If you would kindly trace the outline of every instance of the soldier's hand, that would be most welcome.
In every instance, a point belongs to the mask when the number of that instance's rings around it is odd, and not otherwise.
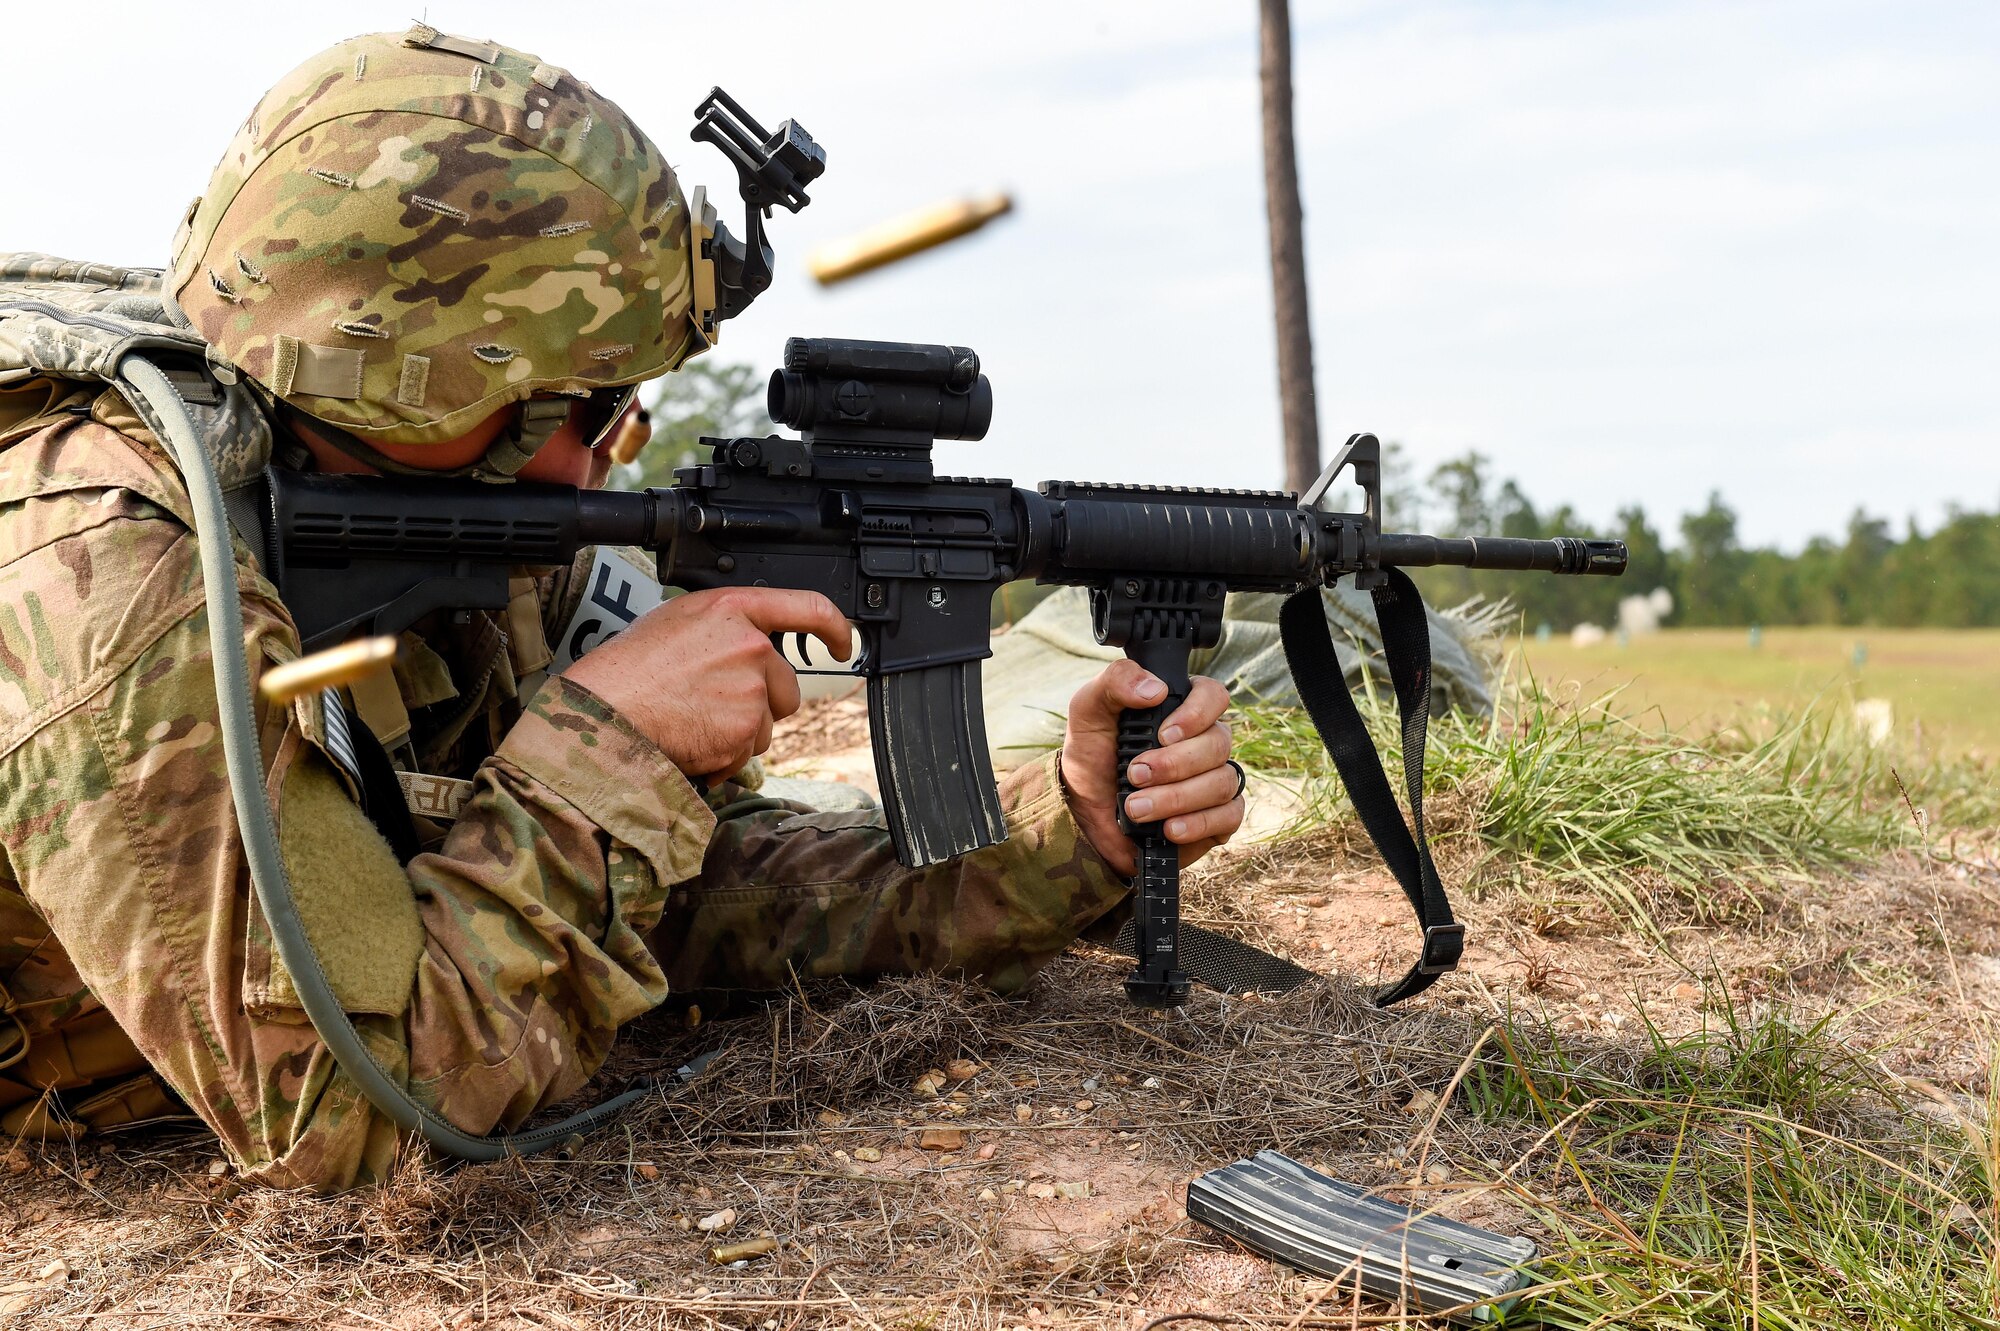
[[[850,626],[831,601],[820,593],[764,587],[739,587],[695,592],[672,599],[647,612],[629,628],[575,662],[565,673],[618,710],[690,777],[727,776],[769,747],[774,722],[795,712],[802,701],[796,673],[769,641],[773,633],[810,633],[842,659],[850,646]]]
[[[1196,676],[1187,700],[1162,723],[1158,747],[1143,753],[1131,763],[1132,793],[1125,812],[1136,822],[1163,821],[1166,836],[1179,847],[1183,867],[1229,839],[1242,823],[1245,805],[1237,793],[1238,773],[1228,765],[1232,736],[1221,718],[1229,706],[1229,694],[1216,680]],[[1116,744],[1119,711],[1158,705],[1166,686],[1131,660],[1114,662],[1072,697],[1060,763],[1073,814],[1094,847],[1117,872],[1128,875],[1136,870],[1136,847],[1116,824]]]

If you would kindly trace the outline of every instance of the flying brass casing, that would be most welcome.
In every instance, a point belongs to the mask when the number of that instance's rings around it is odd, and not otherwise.
[[[988,196],[947,201],[901,217],[819,250],[808,261],[813,278],[825,287],[904,259],[959,238],[1012,211],[1014,202],[1009,194],[997,193]]]
[[[614,462],[621,465],[632,463],[652,437],[652,432],[649,413],[643,409],[631,414],[620,424],[611,444],[611,455]]]
[[[267,703],[282,706],[305,694],[331,687],[344,687],[391,667],[399,645],[395,637],[386,635],[358,639],[276,666],[261,675],[258,685],[259,693]]]

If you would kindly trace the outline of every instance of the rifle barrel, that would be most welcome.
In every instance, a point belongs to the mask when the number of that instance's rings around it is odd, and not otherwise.
[[[1442,537],[1426,535],[1384,533],[1379,539],[1379,561],[1386,566],[1413,567],[1448,565],[1490,569],[1615,576],[1624,573],[1629,557],[1624,542],[1568,537],[1537,539],[1498,537]]]

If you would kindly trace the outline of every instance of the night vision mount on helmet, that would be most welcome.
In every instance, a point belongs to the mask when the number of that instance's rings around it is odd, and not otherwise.
[[[795,120],[786,119],[770,134],[718,85],[696,108],[697,124],[689,137],[718,147],[730,160],[739,174],[739,192],[746,208],[744,237],[739,240],[718,221],[704,185],[695,188],[689,203],[694,230],[696,326],[712,340],[717,322],[739,314],[772,283],[774,255],[762,225],[775,205],[797,214],[811,201],[804,189],[825,171],[825,152]]]

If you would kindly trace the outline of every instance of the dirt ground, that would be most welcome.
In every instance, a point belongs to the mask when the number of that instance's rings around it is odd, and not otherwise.
[[[1203,990],[1180,1013],[1141,1013],[1123,1002],[1120,958],[1088,946],[1071,952],[1013,1001],[937,979],[807,987],[787,996],[677,1001],[632,1029],[595,1091],[654,1076],[660,1089],[630,1116],[556,1154],[452,1171],[413,1158],[391,1186],[330,1200],[241,1190],[202,1133],[153,1130],[109,1139],[0,1147],[0,1323],[46,1328],[349,1327],[1031,1328],[1140,1327],[1175,1313],[1277,1326],[1368,1325],[1342,1292],[1259,1259],[1184,1218],[1190,1177],[1264,1147],[1496,1229],[1521,1230],[1525,1218],[1490,1182],[1533,1143],[1536,1124],[1492,1125],[1438,1106],[1496,1015],[1535,1013],[1561,1041],[1613,1070],[1638,1067],[1651,1041],[1772,1004],[1839,1017],[1843,1039],[1951,1092],[1983,1095],[2000,1008],[2000,862],[1888,860],[1857,874],[1762,891],[1762,911],[1741,924],[1635,937],[1588,897],[1499,883],[1461,902],[1471,942],[1464,967],[1407,1008],[1382,1014],[1366,1004],[1368,988],[1402,973],[1416,947],[1407,905],[1369,854],[1327,838],[1233,848],[1187,885],[1187,916],[1287,954],[1330,978],[1283,999],[1228,998]],[[772,751],[771,771],[850,772],[865,740],[834,707],[819,707]],[[716,1247],[746,1243],[771,1250],[718,1266]],[[685,1085],[673,1069],[708,1050],[716,1060]]]

